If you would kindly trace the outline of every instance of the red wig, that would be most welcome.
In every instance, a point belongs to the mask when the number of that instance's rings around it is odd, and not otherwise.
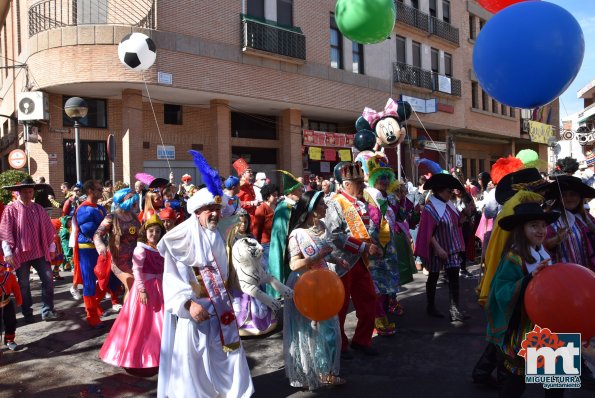
[[[496,162],[492,167],[490,172],[492,183],[496,184],[506,175],[524,168],[524,166],[521,160],[510,155],[505,158],[499,158]]]

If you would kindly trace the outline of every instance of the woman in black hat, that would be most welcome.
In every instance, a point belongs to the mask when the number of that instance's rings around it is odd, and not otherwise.
[[[595,249],[594,245],[595,220],[584,208],[584,199],[595,198],[595,190],[584,183],[576,176],[557,176],[555,182],[550,186],[546,197],[556,200],[551,210],[560,213],[561,217],[554,223],[548,227],[548,233],[544,245],[556,262],[573,263],[582,265],[595,271]]]
[[[441,270],[445,270],[449,280],[450,306],[449,313],[451,321],[463,321],[466,317],[459,309],[459,272],[461,263],[460,252],[464,252],[465,248],[460,222],[460,214],[450,200],[454,189],[465,190],[460,181],[448,174],[434,174],[424,185],[424,190],[431,190],[433,194],[422,211],[415,247],[415,255],[422,258],[430,272],[426,283],[427,305],[427,314],[433,317],[444,317],[435,306],[435,298],[437,282]]]
[[[514,209],[514,214],[503,218],[498,223],[503,230],[512,231],[506,245],[506,249],[492,281],[486,307],[488,317],[487,340],[500,349],[501,359],[498,374],[500,397],[512,398],[521,396],[525,389],[525,359],[518,355],[526,333],[530,332],[534,326],[524,310],[524,292],[533,275],[546,266],[551,264],[550,256],[542,245],[546,237],[547,225],[558,219],[559,213],[545,213],[538,202],[531,202],[518,204]],[[562,391],[550,389],[547,396],[561,396]]]

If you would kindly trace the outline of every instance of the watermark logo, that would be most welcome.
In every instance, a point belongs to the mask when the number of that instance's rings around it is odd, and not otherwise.
[[[554,333],[546,328],[541,328],[536,325],[532,331],[527,333],[521,345],[522,349],[517,354],[525,358],[525,382],[543,384],[543,388],[580,388],[581,362],[581,333]]]

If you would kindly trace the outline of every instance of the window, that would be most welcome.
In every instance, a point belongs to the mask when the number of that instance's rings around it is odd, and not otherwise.
[[[418,68],[421,68],[421,44],[417,42],[413,41],[412,44],[412,65]]]
[[[411,6],[416,9],[419,9],[419,1],[417,0],[411,0]]]
[[[479,105],[478,94],[479,86],[477,82],[472,82],[471,87],[472,93],[471,91],[472,97],[472,108],[475,109],[479,109]]]
[[[364,74],[364,50],[363,52],[364,47],[363,45],[352,41],[352,61],[353,73]]]
[[[489,111],[489,98],[486,92],[482,90],[482,109],[485,111]]]
[[[442,7],[443,5],[443,21],[447,23],[450,23],[450,1],[446,0],[443,0]]]
[[[439,50],[432,48],[431,51],[431,70],[436,73],[440,72],[439,71]]]
[[[7,50],[8,48],[7,33],[7,29],[6,22],[5,22],[2,28],[3,32],[4,42],[4,66],[8,66],[8,54]],[[8,68],[6,68],[5,71],[5,75],[7,78],[8,74]]]
[[[509,109],[509,116],[511,117],[515,117],[515,109],[511,107]]]
[[[484,159],[479,159],[479,170],[477,171],[481,172],[485,171],[485,163]]]
[[[21,19],[20,8],[20,0],[16,0],[15,4],[16,6],[16,18],[17,38],[17,54],[21,54],[21,22],[20,17]]]
[[[335,134],[338,130],[338,126],[336,123],[330,122],[319,121],[309,120],[309,124],[310,130],[325,132],[335,132]]]
[[[105,11],[109,9],[109,0],[73,0],[71,6],[73,10],[76,10],[75,14],[76,21],[78,25],[89,24],[104,24],[108,23],[108,13]],[[60,10],[59,6],[54,5],[54,12],[59,11]],[[66,5],[61,6],[66,8]]]
[[[452,77],[452,55],[448,53],[445,52],[444,55],[444,63],[445,67],[444,74],[447,76]]]
[[[248,0],[247,3],[247,15],[249,15],[255,17],[264,19],[265,17],[265,7],[264,0]]]
[[[81,178],[83,182],[89,179],[94,179],[102,181],[109,179],[110,170],[105,140],[97,141],[90,141],[80,140],[81,174]],[[77,181],[76,170],[76,161],[75,140],[71,139],[63,139],[64,157],[64,181],[73,183]]]
[[[277,22],[281,25],[289,26],[293,26],[293,0],[277,0]]]
[[[79,121],[80,125],[84,127],[95,128],[107,128],[107,101],[104,99],[96,99],[83,97],[87,104],[88,108],[87,116]],[[68,127],[74,126],[74,122],[63,111],[63,126]],[[63,96],[62,101],[62,109],[64,109],[65,102],[71,97]]]
[[[182,105],[164,104],[164,124],[182,125]]]
[[[397,58],[397,62],[404,63],[406,63],[406,40],[405,38],[400,36],[396,36],[396,42],[397,50],[396,54]]]
[[[497,114],[499,110],[498,102],[494,99],[492,99],[492,113],[496,113]]]
[[[469,17],[469,38],[475,40],[477,36],[476,29],[475,20],[475,16],[474,16],[470,14]]]
[[[436,17],[437,15],[437,0],[430,0],[429,3],[429,12],[432,17]]]
[[[250,114],[235,112],[231,112],[231,131],[232,137],[241,138],[266,139],[273,140],[277,139],[277,119],[273,116]]]
[[[472,179],[477,175],[476,163],[476,159],[470,159],[470,174],[467,175]]]
[[[330,22],[330,36],[331,58],[331,67],[338,69],[343,69],[343,39],[341,34],[336,24],[334,16],[335,15],[331,15]]]
[[[507,111],[506,106],[505,104],[501,104],[501,115],[505,116],[507,115]]]

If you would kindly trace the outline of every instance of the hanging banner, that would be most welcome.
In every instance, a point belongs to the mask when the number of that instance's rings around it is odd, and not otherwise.
[[[327,132],[323,132],[311,130],[303,130],[303,144],[306,146],[322,146],[338,148],[347,148],[353,145],[354,138],[354,134],[347,134]]]
[[[340,160],[343,161],[348,162],[352,160],[351,155],[351,150],[349,149],[342,149],[338,151]]]
[[[309,157],[311,160],[315,160],[320,161],[322,158],[322,152],[321,148],[317,147],[310,147],[309,150]]]
[[[325,146],[326,139],[325,134],[324,132],[319,132],[311,130],[305,130],[303,131],[304,141],[304,145],[311,146],[309,145],[321,146]]]
[[[334,149],[324,149],[324,160],[331,162],[337,161],[336,160],[336,150]]]
[[[529,121],[529,132],[532,142],[544,144],[548,144],[548,138],[552,137],[554,134],[552,125],[541,123],[534,121]]]

